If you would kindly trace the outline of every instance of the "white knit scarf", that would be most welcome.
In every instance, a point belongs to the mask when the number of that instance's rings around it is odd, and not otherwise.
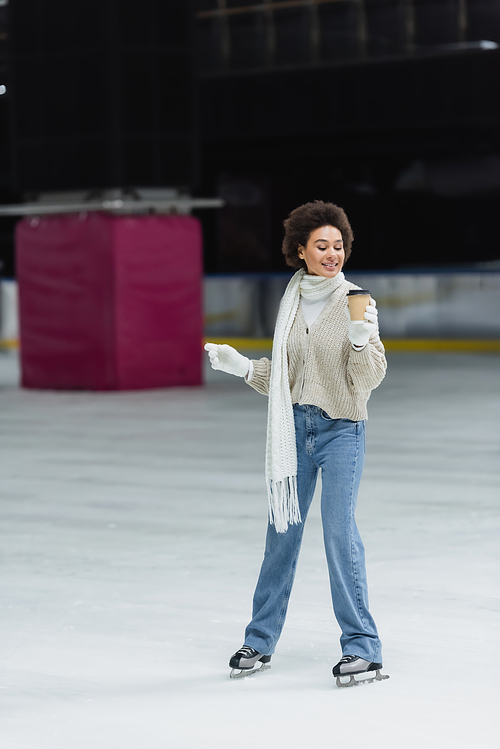
[[[301,295],[310,300],[319,300],[336,290],[344,281],[344,274],[340,271],[333,279],[309,275],[303,270],[298,270],[291,279],[281,301],[274,334],[269,392],[266,455],[266,481],[268,493],[270,523],[274,525],[278,533],[285,533],[289,524],[297,524],[301,522],[297,491],[297,461],[295,428],[288,372],[287,343],[300,301]]]

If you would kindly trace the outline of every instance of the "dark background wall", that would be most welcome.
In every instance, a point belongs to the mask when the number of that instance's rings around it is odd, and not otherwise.
[[[13,101],[12,151],[14,156],[12,178],[13,188],[20,192],[144,184],[156,185],[189,183],[191,150],[189,7],[184,1],[143,0],[139,3],[116,0],[17,0],[10,3],[10,79]]]
[[[500,2],[367,0],[362,2],[282,3],[249,3],[227,0],[225,13],[215,0],[200,1],[196,18],[198,91],[200,101],[204,190],[225,190],[231,181],[240,183],[240,191],[226,195],[231,205],[212,220],[212,251],[207,260],[210,270],[280,270],[283,266],[280,250],[283,217],[295,206],[310,199],[333,200],[344,207],[352,221],[356,238],[350,268],[392,268],[404,266],[468,265],[496,259],[496,210],[500,196],[500,105],[498,96],[500,53],[484,42],[500,42]],[[245,236],[230,254],[226,248],[238,222],[246,226]],[[269,247],[268,253],[247,251],[252,246]],[[260,222],[255,221],[260,190]],[[266,214],[267,230],[261,229]]]
[[[496,217],[500,195],[500,104],[498,96],[500,53],[490,42],[500,42],[500,3],[496,0],[323,0],[319,2],[246,0],[91,0],[12,0],[0,9],[0,68],[8,93],[0,98],[0,200],[11,203],[41,191],[81,189],[90,192],[107,187],[176,186],[204,195],[222,195],[228,203],[222,211],[199,214],[204,224],[206,270],[211,272],[284,271],[280,249],[283,219],[295,205],[312,199],[332,200],[346,208],[356,234],[351,268],[385,268],[450,265],[464,267],[497,260]],[[1,220],[0,243],[5,275],[13,274],[12,221]]]

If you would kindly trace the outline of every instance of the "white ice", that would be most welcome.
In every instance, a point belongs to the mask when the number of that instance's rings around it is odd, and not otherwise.
[[[229,679],[228,658],[242,643],[263,550],[266,516],[263,464],[267,400],[233,377],[210,372],[206,388],[104,394],[28,391],[17,388],[17,359],[0,355],[0,455],[1,609],[0,744],[3,749],[206,749],[373,747],[487,748],[498,745],[500,610],[499,471],[500,357],[449,355],[392,355],[386,380],[369,401],[367,460],[357,516],[367,551],[371,606],[384,643],[384,669],[391,679],[363,687],[337,690],[330,670],[340,656],[337,627],[331,608],[317,500],[309,518],[285,629],[269,672],[237,681]]]

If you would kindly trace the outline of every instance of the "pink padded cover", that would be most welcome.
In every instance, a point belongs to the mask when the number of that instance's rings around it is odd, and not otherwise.
[[[25,219],[18,223],[16,232],[17,274],[19,284],[22,385],[33,388],[108,390],[135,389],[202,384],[202,242],[199,222],[191,216],[113,216],[102,213],[86,214]]]

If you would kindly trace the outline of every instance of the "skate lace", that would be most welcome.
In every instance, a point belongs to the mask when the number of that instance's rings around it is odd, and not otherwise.
[[[356,659],[359,656],[353,655],[346,655],[341,658],[340,663],[349,663]]]
[[[248,646],[244,646],[237,652],[245,656],[251,656],[253,652],[254,652],[252,648]]]

